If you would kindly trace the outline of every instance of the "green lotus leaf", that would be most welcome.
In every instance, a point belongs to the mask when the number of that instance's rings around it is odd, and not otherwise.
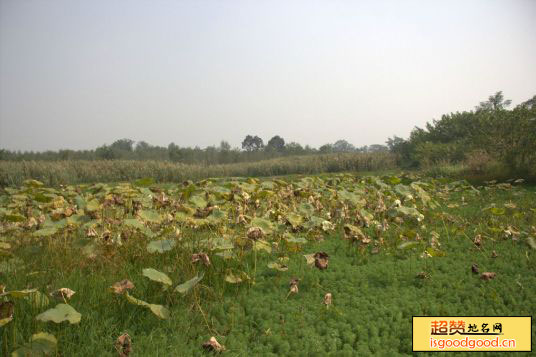
[[[45,356],[52,355],[55,353],[57,346],[57,339],[53,335],[43,332],[33,334],[29,342],[25,344],[21,347],[14,351],[11,355],[13,357],[22,357]]]
[[[136,305],[145,307],[149,309],[153,314],[162,319],[167,319],[170,315],[170,311],[165,307],[161,305],[153,304],[148,303],[142,300],[135,298],[128,294],[128,292],[124,294],[124,295],[128,302],[129,302]]]
[[[153,281],[161,283],[165,285],[171,286],[172,284],[172,280],[164,273],[159,271],[152,268],[145,268],[147,269],[143,269],[142,274],[146,277]]]
[[[155,183],[153,178],[142,178],[135,181],[134,180],[134,185],[141,187],[149,187]]]
[[[67,320],[71,324],[78,324],[81,319],[81,314],[79,313],[70,305],[61,303],[54,308],[48,310],[38,315],[37,315],[36,319],[45,322],[51,321],[56,323],[60,323]]]
[[[163,217],[157,212],[153,210],[141,210],[139,213],[140,218],[146,221],[151,223],[155,223],[159,224],[163,221]]]
[[[199,208],[201,209],[206,207],[207,205],[207,201],[200,195],[195,195],[191,197],[190,197],[189,201],[197,208]]]
[[[193,278],[179,285],[175,288],[175,291],[183,295],[184,295],[190,291],[193,287],[203,279],[204,273],[201,273],[201,275],[197,275]]]
[[[9,222],[22,222],[26,221],[26,217],[18,213],[12,213],[4,216],[4,219]]]
[[[154,240],[156,241],[151,241],[147,246],[147,250],[149,253],[153,253],[157,252],[159,253],[163,253],[172,249],[176,244],[177,243],[173,240]]]
[[[85,211],[92,212],[100,210],[102,207],[98,200],[97,199],[93,199],[86,203]]]

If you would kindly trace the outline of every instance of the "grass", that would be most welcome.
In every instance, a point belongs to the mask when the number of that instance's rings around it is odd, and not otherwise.
[[[121,246],[104,245],[95,259],[88,259],[75,247],[76,235],[69,233],[38,240],[24,237],[10,252],[25,263],[12,265],[13,271],[3,271],[0,282],[11,290],[35,287],[44,292],[67,286],[77,292],[69,303],[83,315],[79,325],[36,322],[35,316],[42,311],[24,300],[15,305],[14,321],[1,328],[3,354],[7,355],[39,331],[51,332],[58,340],[58,354],[68,356],[115,356],[114,340],[125,331],[132,337],[134,356],[206,356],[200,345],[213,335],[224,345],[228,356],[300,356],[411,355],[411,316],[416,315],[529,315],[536,310],[536,260],[534,252],[526,243],[527,236],[536,234],[536,192],[520,188],[507,189],[502,186],[492,186],[478,192],[458,187],[439,186],[433,193],[442,206],[428,211],[421,225],[393,222],[385,238],[393,246],[373,255],[372,248],[345,240],[341,225],[318,241],[316,234],[304,245],[286,245],[283,240],[272,254],[239,250],[240,260],[227,260],[210,253],[212,265],[205,268],[190,263],[191,254],[199,250],[198,243],[205,238],[226,234],[216,229],[182,228],[182,239],[175,248],[162,254],[148,254],[145,249],[147,238],[126,239]],[[163,291],[160,285],[142,276],[142,269],[150,267],[165,272],[176,283],[186,281],[202,270],[206,272],[202,282],[184,297],[170,291]],[[160,320],[148,310],[128,303],[124,298],[108,291],[112,283],[127,278],[136,285],[131,295],[149,302],[167,306],[172,314],[168,320]],[[433,230],[439,234],[440,248],[446,255],[441,257],[421,258],[422,249],[396,249],[400,236],[415,237],[417,233],[425,243]],[[320,270],[308,266],[302,255],[322,251],[330,255],[328,270]],[[245,272],[255,280],[239,284],[228,284],[221,279],[229,269]],[[283,255],[290,257],[288,271],[282,272],[266,268],[268,263]],[[470,271],[473,263],[477,263],[481,271],[497,272],[497,279],[484,281]],[[513,202],[516,208],[506,208],[505,214],[493,215],[488,208],[492,202],[497,208]],[[298,294],[289,294],[289,280],[295,277],[300,279]],[[327,291],[333,294],[333,304],[328,309],[322,302]],[[521,232],[513,238],[505,236],[504,230],[509,226]],[[482,234],[482,247],[474,246],[473,236]],[[425,271],[429,277],[423,280],[416,276]],[[363,230],[372,235],[373,227]],[[499,255],[493,259],[492,250]]]
[[[395,168],[395,158],[391,153],[347,153],[298,156],[244,163],[213,165],[194,165],[160,161],[112,160],[85,161],[81,160],[53,161],[24,161],[20,162],[0,161],[0,186],[21,186],[26,179],[37,179],[49,186],[56,186],[69,184],[132,181],[138,179],[149,177],[160,183],[165,182],[179,183],[185,180],[198,180],[213,177],[262,177],[295,174],[313,174],[329,172],[362,171],[373,171],[391,169]]]

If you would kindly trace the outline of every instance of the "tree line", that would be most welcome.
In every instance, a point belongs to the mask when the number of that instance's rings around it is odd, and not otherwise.
[[[396,153],[399,166],[411,168],[428,167],[441,164],[467,163],[474,171],[483,171],[492,164],[500,164],[511,172],[520,175],[536,175],[536,95],[530,99],[510,109],[512,100],[505,100],[503,93],[499,91],[477,106],[473,110],[446,114],[439,119],[427,123],[424,128],[416,127],[412,130],[408,139],[404,139],[396,136],[388,139],[387,144],[391,152]]]
[[[150,144],[144,141],[137,142],[130,139],[119,139],[108,145],[102,145],[93,150],[73,150],[65,149],[54,151],[35,152],[31,151],[13,151],[0,149],[0,160],[13,161],[50,161],[73,160],[148,160],[167,161],[191,164],[203,164],[207,165],[258,161],[262,160],[289,156],[322,154],[344,152],[387,152],[389,147],[379,144],[357,147],[345,140],[339,140],[332,144],[327,144],[314,148],[308,145],[304,146],[296,142],[287,142],[279,135],[273,136],[265,145],[262,138],[256,135],[247,135],[242,142],[240,147],[233,147],[225,140],[220,142],[219,146],[209,146],[205,148],[195,147],[182,147],[172,142],[167,147]]]

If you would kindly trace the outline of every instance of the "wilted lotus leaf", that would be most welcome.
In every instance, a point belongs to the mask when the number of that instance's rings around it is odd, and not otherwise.
[[[44,184],[41,182],[37,180],[32,179],[28,179],[23,181],[23,185],[27,187],[36,188],[42,187]]]
[[[477,274],[479,273],[479,269],[477,264],[475,262],[473,265],[472,263],[471,271],[472,269],[472,273]]]
[[[315,263],[315,267],[316,267],[321,270],[327,269],[328,265],[328,259],[329,257],[327,253],[323,252],[318,252],[314,254]]]
[[[180,294],[184,295],[189,291],[198,283],[203,279],[204,273],[200,274],[202,275],[197,275],[193,278],[189,280],[182,284],[178,285],[175,289],[175,291],[180,293]]]
[[[518,207],[513,203],[511,202],[507,203],[506,204],[505,202],[504,207],[511,209],[514,209]]]
[[[220,344],[216,339],[215,337],[211,337],[207,342],[203,343],[203,348],[209,351],[215,352],[219,353],[225,350],[225,347]]]
[[[125,292],[127,290],[133,289],[135,287],[133,283],[130,281],[126,279],[123,280],[115,283],[114,283],[111,288],[113,292],[117,294],[121,294]]]
[[[263,234],[270,234],[273,230],[273,225],[271,221],[267,219],[256,217],[251,220],[251,226],[261,228]]]
[[[311,265],[315,263],[315,255],[314,253],[312,254],[308,254],[303,256],[307,259],[306,260],[308,265]]]
[[[268,252],[266,253],[271,253],[272,249],[271,244],[263,240],[255,240],[253,244],[253,249],[254,251],[258,251],[262,250]]]
[[[289,260],[289,258],[287,257],[280,257],[277,262],[268,263],[267,265],[270,269],[274,269],[280,271],[286,271],[288,270],[288,266],[287,264]]]
[[[172,280],[164,273],[159,271],[152,268],[147,268],[142,270],[142,274],[146,277],[153,281],[161,283],[165,285],[171,286],[172,284]]]
[[[527,240],[527,244],[528,244],[530,248],[535,249],[536,249],[536,242],[533,237],[528,237]]]
[[[473,243],[478,247],[480,247],[482,244],[482,238],[480,234],[478,234],[478,236],[477,234],[473,240]]]
[[[172,249],[176,244],[177,243],[173,240],[154,240],[156,241],[151,241],[147,246],[147,250],[149,253],[153,253],[157,252],[159,253],[163,253]]]
[[[5,325],[11,321],[12,321],[13,317],[14,309],[14,303],[10,301],[0,302],[0,327]]]
[[[11,356],[14,357],[41,356],[48,356],[54,354],[56,350],[57,344],[57,339],[53,335],[43,332],[32,335],[30,342],[26,343],[21,347],[13,352]]]
[[[359,227],[354,226],[354,225],[353,225],[348,224],[344,225],[345,238],[350,240],[351,241],[362,241],[367,239]]]
[[[307,239],[306,239],[302,237],[295,237],[290,234],[285,234],[285,238],[287,242],[292,243],[299,244],[303,244],[308,242]]]
[[[89,237],[95,237],[99,234],[96,231],[93,227],[89,227],[86,232],[86,236]]]
[[[130,336],[126,333],[124,333],[118,337],[115,343],[115,347],[120,357],[128,357],[129,355],[132,351],[132,344]]]
[[[495,278],[496,277],[496,273],[494,272],[485,272],[481,274],[480,278],[483,280],[490,280]]]
[[[322,225],[322,230],[325,232],[329,231],[334,229],[334,225],[330,221],[324,220],[321,225]]]
[[[193,204],[194,204],[196,208],[202,209],[206,207],[207,205],[207,201],[200,195],[194,195],[196,196],[192,196],[189,201]]]
[[[427,273],[425,272],[421,272],[417,274],[417,278],[422,279],[427,279],[431,276]]]
[[[160,224],[163,220],[163,217],[157,212],[152,210],[140,210],[138,213],[139,217],[147,222]]]
[[[235,284],[243,282],[245,280],[249,280],[249,276],[244,272],[240,272],[240,274],[233,274],[232,272],[228,272],[226,276],[225,277],[225,281],[232,284]]]
[[[38,237],[45,237],[53,235],[57,233],[57,229],[54,227],[47,227],[38,230],[32,233],[33,236]]]
[[[58,299],[63,299],[61,300],[70,299],[75,293],[76,292],[68,288],[60,288],[60,289],[53,291],[50,295]]]
[[[492,214],[497,216],[504,215],[506,212],[504,208],[493,207],[489,209]]]
[[[332,303],[332,294],[330,293],[326,293],[324,297],[324,303],[329,309],[329,307]]]
[[[293,213],[289,213],[287,216],[287,220],[290,225],[291,223],[292,228],[296,229],[303,224],[303,217],[297,214]]]
[[[250,227],[247,232],[247,237],[252,240],[255,240],[262,239],[264,235],[264,231],[259,227]]]
[[[131,296],[127,292],[125,295],[127,301],[133,304],[145,307],[151,310],[151,312],[161,319],[165,319],[169,318],[170,314],[169,310],[163,306],[161,305],[151,304],[139,299],[135,298]]]
[[[519,230],[509,225],[505,231],[504,229],[504,231],[506,238],[512,238],[513,241],[517,240],[520,234]]]
[[[77,312],[74,308],[67,304],[60,303],[54,308],[48,310],[36,316],[36,319],[45,322],[51,321],[56,323],[60,323],[67,320],[70,324],[78,324],[81,319],[81,314]]]
[[[299,290],[298,286],[299,280],[300,279],[294,278],[292,280],[291,278],[290,285],[289,294],[294,293],[292,294],[297,294]]]
[[[411,241],[406,241],[408,242],[404,242],[399,245],[398,245],[397,249],[401,250],[405,250],[408,249],[413,248],[419,245],[419,242]]]
[[[194,263],[201,261],[205,266],[210,266],[210,260],[207,254],[205,253],[194,253],[191,258],[191,262]]]
[[[445,256],[446,254],[445,252],[441,251],[440,250],[433,247],[429,247],[426,249],[426,253],[431,257],[438,257]]]

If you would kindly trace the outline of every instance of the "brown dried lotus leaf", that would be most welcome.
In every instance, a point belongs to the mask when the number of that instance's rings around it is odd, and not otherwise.
[[[207,342],[203,343],[203,348],[209,351],[218,352],[218,353],[224,351],[225,349],[225,347],[220,344],[213,335]]]
[[[194,263],[201,261],[205,266],[210,266],[210,260],[207,254],[205,253],[194,253],[191,258],[191,262]]]
[[[115,283],[114,283],[111,288],[115,294],[122,294],[127,290],[133,289],[135,287],[133,283],[130,281],[126,279],[123,280]]]
[[[332,303],[332,294],[330,293],[326,293],[324,297],[324,304],[329,307]]]
[[[58,299],[63,299],[61,300],[70,299],[75,293],[76,292],[68,288],[60,288],[60,289],[53,291],[50,295]]]
[[[0,320],[6,319],[10,319],[13,317],[14,311],[14,303],[11,301],[0,302]]]
[[[98,235],[95,229],[91,227],[87,229],[86,234],[87,237],[96,237]]]
[[[314,254],[315,263],[315,267],[316,267],[321,270],[327,269],[328,265],[328,259],[329,257],[327,253],[323,252],[318,252]]]
[[[129,355],[132,351],[132,344],[130,336],[126,333],[125,333],[120,336],[117,339],[115,343],[115,347],[120,357],[128,357]]]
[[[427,279],[431,276],[427,273],[425,272],[421,272],[417,274],[417,278],[422,279]]]
[[[477,274],[479,273],[479,269],[477,264],[475,263],[476,264],[472,264],[471,271],[472,269],[472,273]]]
[[[298,286],[299,280],[300,279],[292,278],[290,282],[290,289],[289,294],[292,293],[297,294],[299,290]]]
[[[248,229],[247,233],[247,237],[252,240],[257,240],[262,239],[264,235],[264,231],[259,227],[252,227]]]
[[[495,278],[496,277],[496,273],[494,272],[485,272],[481,274],[480,278],[483,280],[491,280]]]

